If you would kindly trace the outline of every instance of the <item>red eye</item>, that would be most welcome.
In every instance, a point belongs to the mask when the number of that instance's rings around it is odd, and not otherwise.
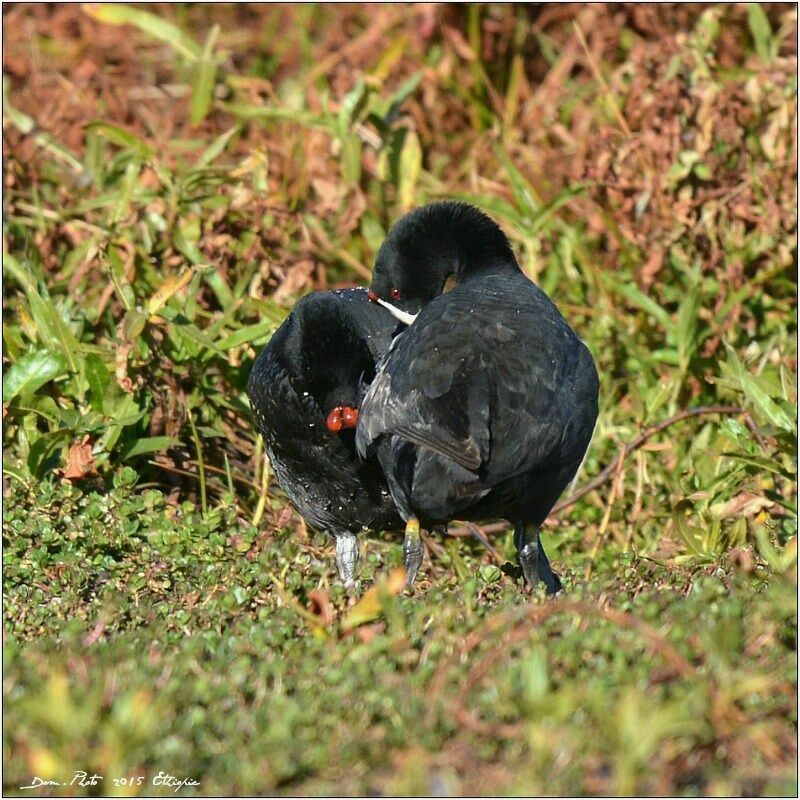
[[[397,288],[392,288],[390,291],[390,295],[392,299],[396,300],[400,300],[402,296],[402,295],[401,291]]]

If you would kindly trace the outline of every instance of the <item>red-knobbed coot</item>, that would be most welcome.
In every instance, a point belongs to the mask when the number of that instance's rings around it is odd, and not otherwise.
[[[401,308],[404,322],[414,322],[398,337],[380,364],[361,407],[355,440],[360,454],[377,453],[399,512],[407,524],[404,549],[409,583],[413,581],[422,559],[418,528],[457,519],[468,520],[508,519],[515,527],[515,542],[524,577],[532,588],[540,578],[552,594],[561,586],[539,541],[539,528],[564,489],[574,477],[588,448],[598,413],[598,377],[591,354],[543,291],[524,275],[502,230],[478,209],[461,202],[436,202],[415,210],[396,223],[378,253],[368,298]],[[447,278],[455,277],[454,289],[442,295]]]
[[[337,567],[344,584],[352,586],[358,554],[356,531],[370,529],[396,529],[403,526],[390,496],[380,465],[374,457],[362,460],[357,456],[354,440],[359,403],[365,390],[364,382],[373,378],[376,362],[386,352],[399,325],[386,311],[368,302],[364,289],[312,293],[300,300],[255,361],[249,377],[247,389],[257,426],[265,441],[267,453],[279,485],[304,518],[316,528],[330,532],[335,538]]]

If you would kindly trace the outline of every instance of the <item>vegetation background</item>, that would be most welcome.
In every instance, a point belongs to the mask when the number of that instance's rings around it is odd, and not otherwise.
[[[4,792],[14,795],[35,776],[62,784],[37,793],[173,794],[152,780],[161,771],[200,782],[181,794],[796,794],[796,571],[797,10],[795,5],[420,5],[3,5]],[[272,482],[250,420],[244,388],[252,360],[299,296],[313,289],[364,284],[384,232],[402,212],[437,196],[465,198],[489,212],[507,230],[526,272],[551,294],[596,356],[602,383],[600,424],[578,484],[590,489],[552,515],[544,539],[567,588],[555,601],[520,593],[507,529],[488,525],[489,550],[459,527],[435,542],[414,595],[397,594],[391,573],[403,558],[397,536],[375,535],[365,546],[358,606],[337,585],[329,541],[303,525]],[[104,776],[96,787],[72,782],[75,769]]]

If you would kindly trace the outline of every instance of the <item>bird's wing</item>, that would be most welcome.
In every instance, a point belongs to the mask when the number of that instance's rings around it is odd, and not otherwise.
[[[530,302],[519,304],[507,293],[509,309],[502,308],[502,299],[476,297],[455,301],[455,291],[429,304],[409,329],[397,339],[391,352],[385,357],[361,409],[357,441],[363,452],[380,434],[393,433],[437,453],[475,473],[489,458],[493,440],[504,444],[492,453],[489,478],[498,480],[545,463],[560,443],[565,420],[570,414],[568,391],[578,341],[546,298],[537,291]]]
[[[395,345],[382,362],[361,408],[356,443],[363,454],[374,439],[384,433],[392,433],[455,462],[471,472],[476,472],[489,455],[489,411],[491,387],[482,350],[462,339],[454,343],[452,336],[442,338],[442,331],[452,330],[449,325],[452,320],[446,315],[433,324],[437,317],[420,320],[395,340]]]

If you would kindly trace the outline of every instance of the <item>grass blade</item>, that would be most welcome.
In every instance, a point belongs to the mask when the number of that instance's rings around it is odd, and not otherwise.
[[[202,54],[199,45],[175,25],[149,12],[123,4],[101,3],[85,3],[82,7],[85,12],[94,19],[109,24],[118,25],[131,24],[143,32],[169,45],[185,58],[190,61],[199,61]]]
[[[216,75],[218,66],[213,51],[220,29],[218,25],[214,25],[208,37],[201,57],[193,84],[190,102],[190,119],[193,125],[197,125],[206,117],[212,106]]]
[[[772,33],[770,24],[762,5],[759,3],[748,3],[748,23],[754,41],[756,53],[758,57],[763,63],[767,63],[771,62],[773,58]]]
[[[750,375],[732,347],[728,343],[724,342],[730,362],[739,380],[742,390],[750,403],[760,410],[773,424],[793,434],[796,429],[794,422],[769,396],[758,384],[754,378]]]

